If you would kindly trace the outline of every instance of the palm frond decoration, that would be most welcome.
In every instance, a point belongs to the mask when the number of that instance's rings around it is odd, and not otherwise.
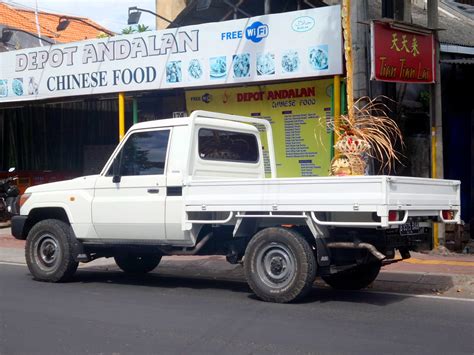
[[[403,136],[396,122],[387,115],[388,108],[384,103],[380,101],[383,97],[378,97],[374,99],[367,97],[362,97],[353,104],[354,117],[352,118],[347,115],[341,115],[339,119],[339,126],[337,130],[333,125],[336,137],[335,149],[346,156],[366,154],[380,162],[381,166],[380,170],[388,169],[390,172],[396,162],[400,162],[400,153],[396,150],[397,142],[403,146]]]

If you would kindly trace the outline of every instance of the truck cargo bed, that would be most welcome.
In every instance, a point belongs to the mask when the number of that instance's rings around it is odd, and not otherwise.
[[[186,184],[183,191],[186,212],[209,211],[224,212],[228,211],[243,212],[375,212],[381,217],[388,217],[388,211],[394,210],[406,213],[406,217],[411,216],[441,216],[441,211],[446,210],[452,211],[454,215],[450,223],[459,222],[460,194],[460,181],[409,177],[381,176],[348,176],[344,177],[284,178],[262,179],[244,179],[191,181]]]

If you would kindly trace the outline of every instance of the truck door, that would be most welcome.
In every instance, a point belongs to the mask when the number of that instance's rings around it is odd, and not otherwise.
[[[170,129],[154,129],[152,130],[135,132],[129,136],[116,156],[107,171],[100,176],[96,182],[94,198],[92,202],[92,220],[98,237],[102,239],[121,240],[166,240],[165,229],[165,211],[166,183],[165,166],[170,134]]]

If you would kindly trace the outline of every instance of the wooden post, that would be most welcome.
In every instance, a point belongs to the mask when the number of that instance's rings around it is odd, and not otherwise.
[[[431,164],[432,168],[432,178],[444,178],[443,155],[442,117],[441,96],[440,52],[437,28],[439,27],[438,14],[438,0],[428,0],[427,6],[428,14],[428,27],[435,30],[435,83],[430,86],[430,113],[432,125],[432,160]],[[434,237],[434,245],[436,248],[439,244],[444,245],[444,235],[445,233],[444,224],[435,222],[433,231]]]
[[[349,120],[354,121],[353,92],[353,69],[352,46],[351,23],[351,17],[350,0],[343,0],[342,7],[342,20],[344,39],[344,49],[346,62],[347,82],[347,105]]]

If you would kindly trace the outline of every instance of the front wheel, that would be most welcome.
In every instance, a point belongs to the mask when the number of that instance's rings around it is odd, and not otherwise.
[[[38,222],[30,231],[26,240],[25,255],[26,261],[29,269],[34,278],[39,281],[56,282],[66,281],[71,278],[77,269],[78,265],[74,258],[73,245],[73,232],[71,226],[60,220],[49,219]]]
[[[118,255],[114,257],[116,263],[123,271],[127,273],[138,274],[142,274],[147,273],[151,271],[157,267],[161,260],[161,255],[143,255],[127,254],[122,255]]]
[[[378,262],[373,262],[356,266],[356,267],[333,274],[332,275],[322,276],[322,279],[330,286],[335,289],[346,290],[357,290],[362,289],[370,285],[377,277],[380,271],[381,267],[381,263],[377,261]]]
[[[300,234],[295,231],[279,227],[271,227],[258,232],[251,240],[246,249],[244,260],[244,270],[247,281],[250,287],[258,297],[265,301],[281,303],[287,303],[302,298],[310,291],[316,276],[316,262],[313,251],[310,245]]]

